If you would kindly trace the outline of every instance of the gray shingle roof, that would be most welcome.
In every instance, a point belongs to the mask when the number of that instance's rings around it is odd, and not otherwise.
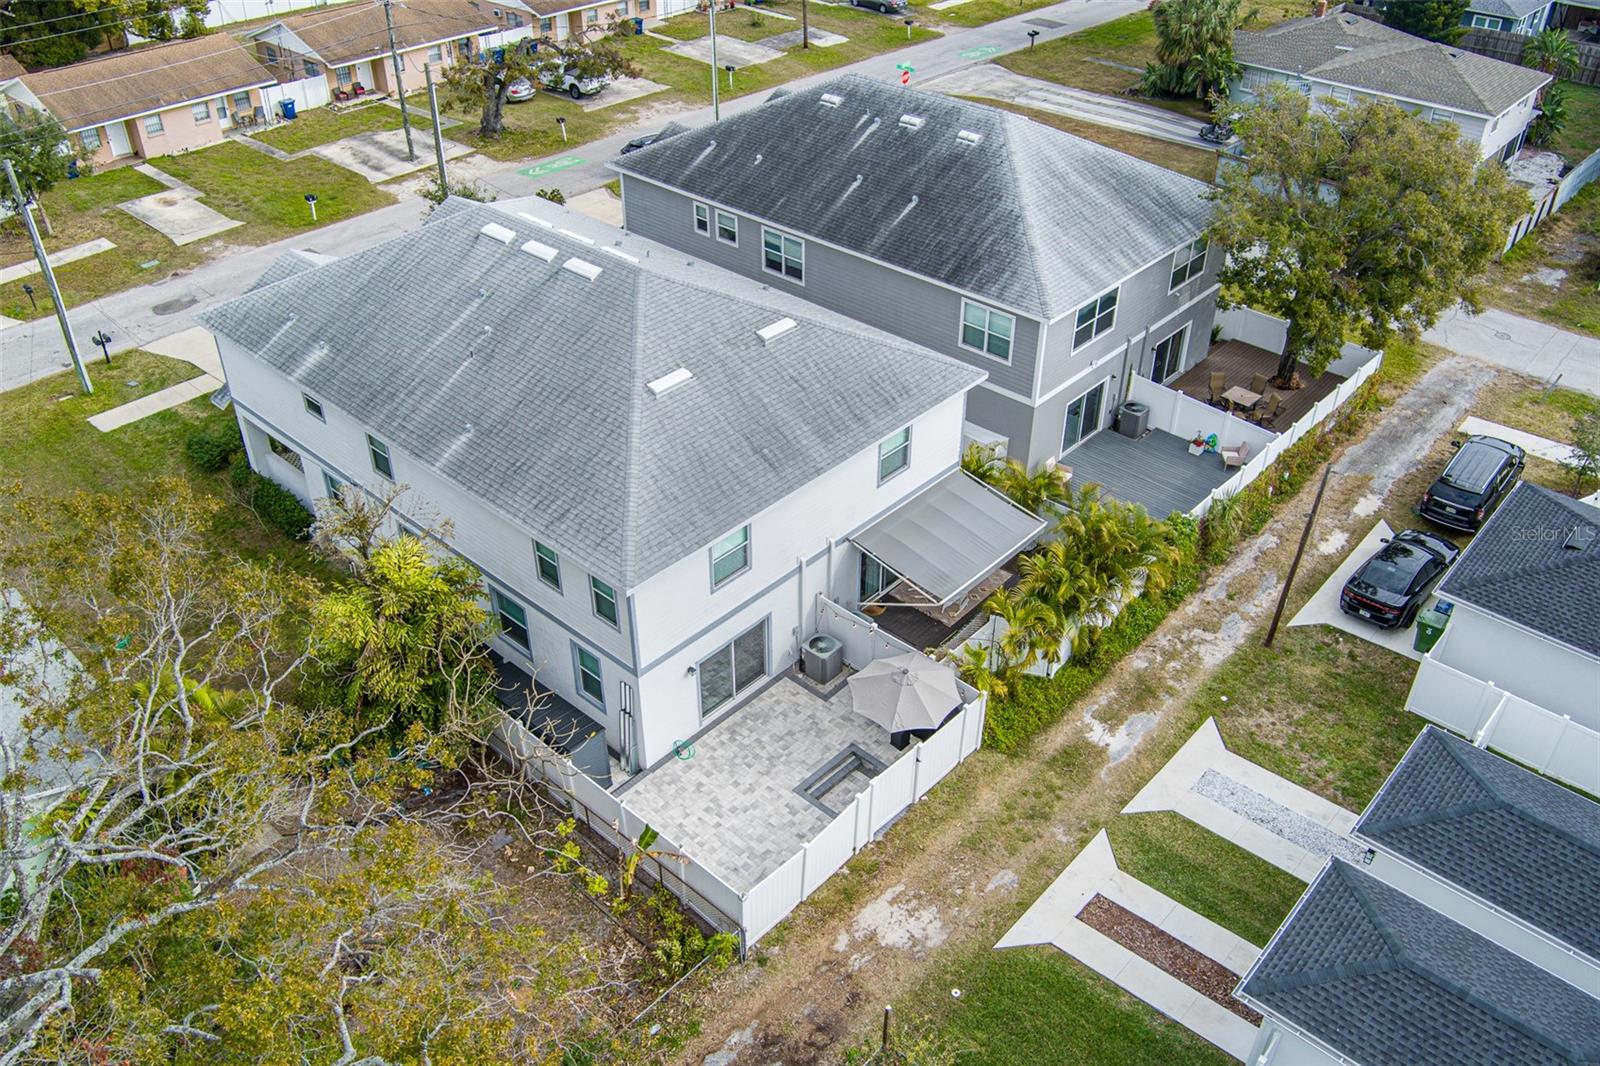
[[[1574,530],[1600,530],[1600,509],[1524,481],[1517,486],[1477,534],[1439,587],[1440,595],[1467,602],[1595,656],[1600,656],[1600,534],[1580,548],[1581,540],[1568,541]]]
[[[336,257],[321,254],[304,250],[294,249],[285,253],[272,262],[268,268],[246,291],[251,292],[320,266],[337,261]]]
[[[1258,1007],[1291,1022],[1363,1066],[1413,1066],[1420,1063],[1484,1066],[1590,1063],[1600,1057],[1600,1001],[1455,922],[1417,900],[1336,858],[1321,872],[1240,987],[1241,994]]]
[[[1210,219],[1206,184],[1011,113],[930,92],[914,91],[851,74],[813,88],[792,91],[755,109],[677,136],[613,161],[612,167],[689,193],[1046,320],[1068,312],[1198,235]],[[903,114],[922,119],[919,129],[901,124]],[[957,137],[963,130],[981,137],[975,144]]]
[[[408,460],[432,468],[598,574],[626,588],[693,553],[787,494],[941,402],[983,380],[983,372],[736,276],[537,199],[465,208],[330,266],[292,275],[207,312],[199,319],[398,447],[397,475],[404,482]],[[694,379],[656,397],[645,386],[683,366]],[[799,325],[765,346],[754,332],[786,316]],[[550,263],[519,249],[530,238],[557,250]],[[602,268],[592,281],[564,268],[574,258]],[[515,231],[509,245],[479,231],[490,222]],[[539,217],[579,236],[536,225]]]
[[[1482,115],[1499,115],[1550,80],[1548,74],[1419,38],[1355,15],[1331,14],[1323,17],[1292,20],[1260,31],[1237,31],[1234,36],[1235,60],[1247,66],[1259,66]]]
[[[1548,6],[1550,0],[1469,0],[1468,11],[1497,16],[1518,19]]]
[[[1600,805],[1506,760],[1430,725],[1423,730],[1357,823],[1355,832],[1381,847],[1398,854],[1596,958],[1600,958]]]

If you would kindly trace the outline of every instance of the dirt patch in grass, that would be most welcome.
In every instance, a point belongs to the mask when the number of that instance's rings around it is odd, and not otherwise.
[[[1069,117],[988,98],[969,98],[975,102],[1011,111],[1041,123],[1084,138],[1208,183],[1216,179],[1217,153]]]
[[[1262,1016],[1234,998],[1230,993],[1239,980],[1237,974],[1143,918],[1097,893],[1079,911],[1078,919],[1254,1026],[1262,1023]]]
[[[1600,228],[1600,184],[1591,184],[1566,204],[1561,211],[1543,221],[1486,273],[1483,298],[1487,304],[1571,330],[1600,336]]]

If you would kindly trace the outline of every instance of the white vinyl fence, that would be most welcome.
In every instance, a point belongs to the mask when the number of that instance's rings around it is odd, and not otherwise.
[[[1600,792],[1600,733],[1454,668],[1425,655],[1407,699],[1407,710],[1467,738],[1480,748],[1491,748],[1548,776],[1594,794]]]
[[[740,894],[695,859],[692,842],[671,840],[660,826],[652,826],[661,835],[649,850],[660,855],[641,861],[639,873],[645,881],[662,884],[711,927],[740,934],[743,954],[953,768],[982,745],[986,696],[958,681],[965,703],[935,735],[912,745],[877,777],[833,820],[784,863],[747,891]],[[506,714],[491,743],[531,780],[544,783],[563,797],[577,817],[612,847],[630,854],[647,821]],[[819,595],[818,630],[841,640],[844,661],[856,670],[879,658],[915,650],[884,632],[873,623]]]
[[[1561,209],[1569,200],[1600,175],[1600,150],[1596,150],[1565,175],[1559,182],[1539,199],[1531,211],[1512,224],[1502,254],[1508,251],[1530,231],[1542,221]]]

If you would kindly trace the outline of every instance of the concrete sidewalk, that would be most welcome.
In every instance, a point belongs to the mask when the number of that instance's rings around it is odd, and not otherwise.
[[[1441,316],[1435,327],[1422,334],[1425,340],[1457,352],[1546,381],[1559,377],[1561,386],[1600,397],[1600,339],[1580,335],[1491,307],[1473,316],[1459,306]]]

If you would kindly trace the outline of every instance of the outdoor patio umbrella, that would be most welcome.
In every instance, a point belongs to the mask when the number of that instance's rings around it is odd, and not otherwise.
[[[921,654],[907,653],[875,660],[848,679],[855,711],[892,733],[937,728],[961,702],[954,670]]]

